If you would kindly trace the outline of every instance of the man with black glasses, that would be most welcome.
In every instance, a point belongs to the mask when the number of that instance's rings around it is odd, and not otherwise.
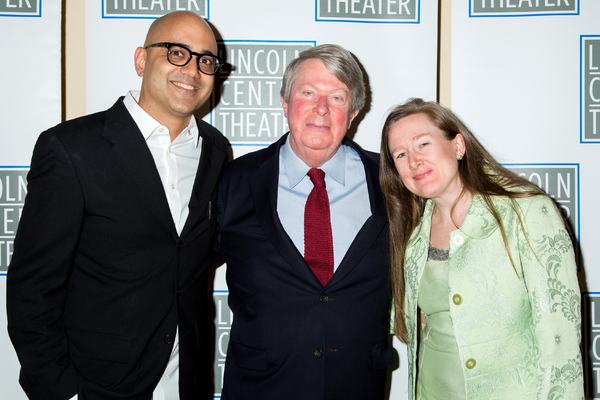
[[[34,150],[28,181],[28,192],[16,239],[13,256],[7,278],[8,330],[21,364],[20,383],[30,399],[205,399],[210,393],[210,305],[207,293],[207,271],[212,259],[212,238],[215,228],[214,208],[217,181],[228,156],[226,139],[215,129],[192,114],[209,99],[220,62],[214,35],[205,20],[190,12],[176,12],[157,19],[149,29],[144,46],[135,50],[135,69],[142,78],[141,91],[131,91],[107,111],[65,122],[41,134]]]

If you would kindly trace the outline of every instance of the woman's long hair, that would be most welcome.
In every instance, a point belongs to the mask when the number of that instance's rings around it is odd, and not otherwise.
[[[502,166],[491,156],[466,127],[452,112],[435,102],[427,102],[418,98],[413,98],[393,109],[388,116],[383,126],[380,157],[381,161],[380,182],[385,199],[389,222],[391,270],[395,308],[395,316],[394,327],[396,336],[403,342],[407,343],[404,307],[405,293],[404,264],[405,251],[409,238],[419,224],[427,200],[410,192],[403,183],[396,169],[394,160],[389,149],[389,133],[394,124],[403,118],[416,114],[424,114],[431,123],[443,132],[447,140],[453,140],[458,133],[464,137],[465,153],[462,160],[458,161],[458,173],[463,186],[460,197],[467,193],[480,195],[488,209],[498,224],[510,259],[516,272],[516,268],[509,250],[506,233],[499,215],[492,201],[492,196],[503,196],[509,198],[516,210],[517,204],[513,199],[545,194],[535,185]]]

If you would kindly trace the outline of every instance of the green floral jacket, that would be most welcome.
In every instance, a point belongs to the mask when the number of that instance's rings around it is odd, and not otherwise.
[[[499,197],[494,199],[506,232],[510,249],[518,275],[510,262],[498,225],[483,203],[481,197],[475,195],[461,227],[451,233],[450,239],[448,296],[453,327],[465,381],[466,399],[553,399],[583,399],[583,376],[580,350],[581,332],[580,297],[573,247],[560,215],[551,200],[544,196],[537,196],[516,200],[520,208],[519,213],[528,233],[529,243],[525,236],[517,215],[507,199]],[[418,344],[417,307],[419,284],[427,258],[433,202],[429,200],[421,221],[408,243],[405,260],[405,276],[406,288],[405,309],[408,334],[409,389],[410,399],[414,399]]]

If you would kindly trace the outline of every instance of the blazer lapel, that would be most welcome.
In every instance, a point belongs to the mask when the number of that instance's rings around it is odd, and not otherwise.
[[[259,165],[249,178],[249,186],[258,221],[266,235],[273,245],[283,258],[287,260],[290,265],[295,268],[311,282],[320,285],[319,281],[314,275],[302,255],[286,232],[277,214],[277,200],[279,173],[279,151],[287,136],[287,135],[268,148],[269,153]]]
[[[357,146],[351,140],[346,139],[344,143],[357,151],[364,165],[372,215],[367,220],[357,234],[341,262],[332,277],[327,286],[335,285],[351,272],[370,249],[380,235],[382,230],[386,229],[387,217],[382,193],[379,184],[379,168],[377,163],[368,157],[364,151]]]
[[[228,154],[216,146],[212,138],[203,128],[202,122],[198,120],[199,133],[202,138],[202,149],[197,172],[189,204],[189,214],[182,230],[181,237],[183,237],[198,223],[201,215],[207,205],[213,209],[208,211],[212,215],[215,205],[211,197],[218,181],[223,163]]]
[[[113,143],[113,148],[109,156],[109,160],[114,165],[117,176],[121,176],[128,181],[129,185],[134,193],[141,201],[163,224],[175,238],[177,234],[160,177],[153,158],[139,129],[130,115],[120,98],[114,106],[107,110],[103,136]]]

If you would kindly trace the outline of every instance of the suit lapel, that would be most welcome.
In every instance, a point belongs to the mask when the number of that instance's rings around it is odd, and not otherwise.
[[[197,119],[199,133],[202,138],[202,149],[197,172],[189,204],[189,213],[181,234],[182,238],[197,224],[202,213],[207,205],[211,208],[210,212],[212,217],[215,205],[214,201],[211,197],[214,189],[220,176],[220,172],[227,154],[217,147],[216,147],[212,138],[205,130],[201,121]]]
[[[352,243],[328,284],[328,287],[334,285],[340,281],[354,269],[371,248],[380,235],[382,230],[386,228],[387,217],[382,193],[379,184],[379,167],[377,162],[368,157],[364,151],[350,140],[346,139],[343,144],[347,145],[353,148],[360,156],[365,169],[367,185],[372,215],[367,220],[357,234]]]
[[[160,177],[153,158],[140,131],[124,105],[121,98],[107,111],[103,136],[114,144],[109,159],[116,169],[117,174],[127,180],[131,189],[140,200],[161,222],[171,233],[176,238],[177,234]]]
[[[257,165],[257,169],[249,177],[249,186],[258,221],[266,235],[278,252],[292,267],[297,269],[305,278],[320,286],[318,279],[314,275],[305,261],[301,253],[296,247],[284,228],[277,214],[277,199],[279,175],[279,151],[287,136],[287,135],[267,149],[268,153],[261,163]]]

